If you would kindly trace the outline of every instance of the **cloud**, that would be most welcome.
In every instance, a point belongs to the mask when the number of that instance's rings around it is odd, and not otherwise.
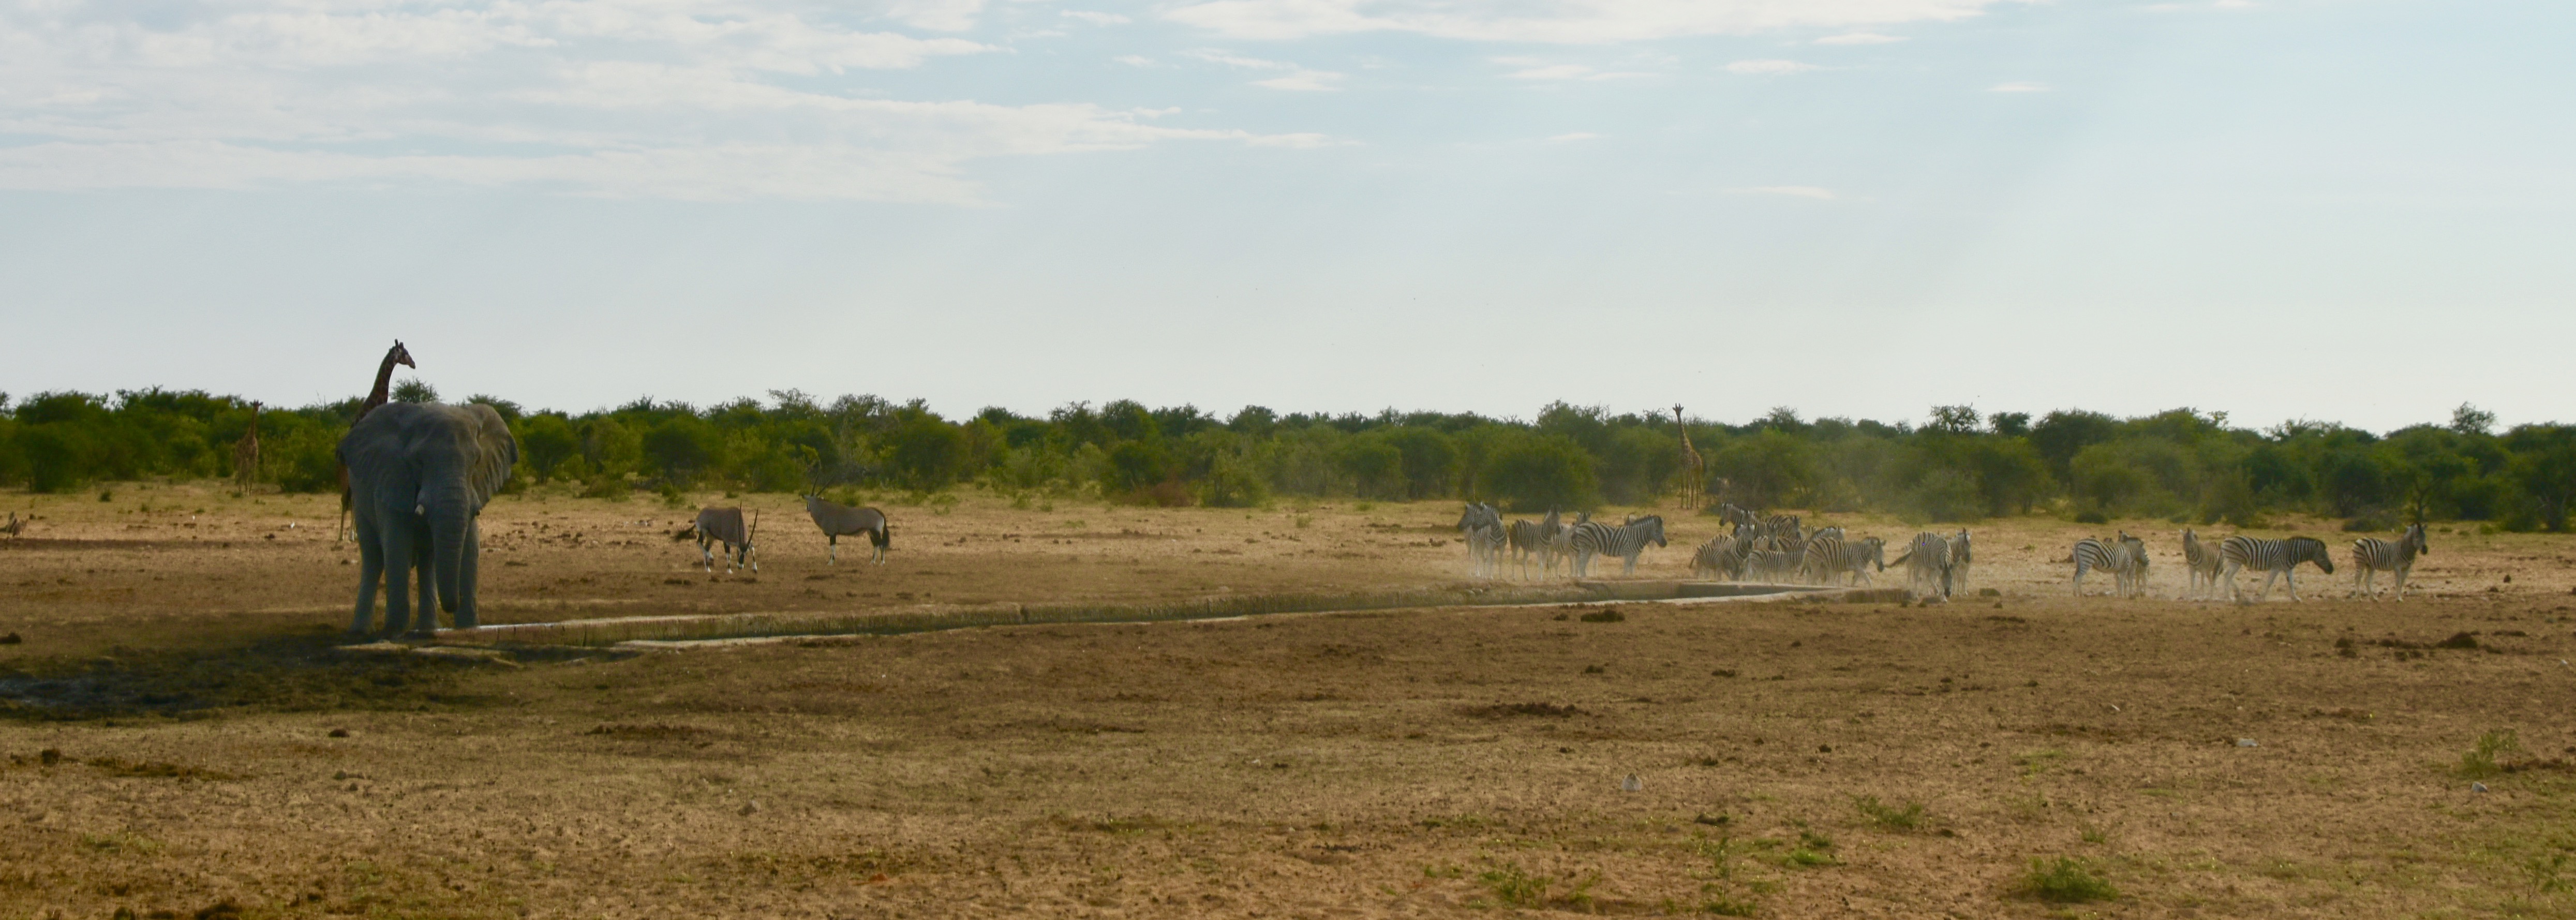
[[[56,190],[144,187],[260,189],[306,183],[526,186],[584,195],[693,199],[784,198],[978,203],[980,192],[965,170],[979,159],[1125,149],[1182,141],[1311,148],[1337,142],[1315,134],[1268,135],[1155,124],[1162,112],[1081,104],[1015,105],[861,97],[830,88],[845,70],[911,69],[938,58],[1000,51],[975,41],[866,31],[786,0],[234,0],[222,6],[153,7],[150,17],[102,0],[0,6],[0,188]],[[927,28],[959,24],[983,8],[979,1],[896,4],[885,14]]]
[[[1840,200],[1841,196],[1829,189],[1813,186],[1763,186],[1728,189],[1729,193],[1742,194],[1755,194],[1793,197],[1827,201]]]
[[[1597,44],[1704,35],[1739,35],[1790,29],[1835,29],[1970,18],[2002,0],[1544,0],[1527,3],[1459,3],[1454,0],[1210,0],[1173,7],[1166,18],[1238,39],[1273,40],[1371,32],[1407,32],[1451,39],[1568,44]]]
[[[1895,43],[1906,41],[1903,37],[1864,32],[1828,36],[1816,39],[1814,43],[1820,45],[1873,45]]]
[[[1347,76],[1341,73],[1308,69],[1296,64],[1249,57],[1213,50],[1183,51],[1184,56],[1241,69],[1270,71],[1275,70],[1291,71],[1287,75],[1254,81],[1254,85],[1275,89],[1294,91],[1334,91],[1339,89],[1338,83]]]
[[[1524,57],[1498,57],[1493,59],[1496,63],[1521,68],[1504,76],[1514,79],[1546,81],[1573,80],[1612,80],[1648,76],[1644,73],[1627,71],[1600,71],[1586,65],[1548,62],[1544,60]]]
[[[1121,15],[1097,11],[1081,10],[1060,10],[1060,16],[1103,26],[1131,23],[1131,18]]]
[[[985,0],[893,0],[886,8],[886,16],[919,28],[942,31],[963,31],[974,27],[977,18],[985,4]]]
[[[1730,73],[1745,75],[1783,75],[1818,69],[1818,65],[1788,60],[1740,60],[1727,64],[1723,69]]]
[[[2050,91],[2050,87],[2041,83],[2022,81],[2015,81],[1998,84],[1988,88],[1987,92],[2010,93],[2037,93]]]

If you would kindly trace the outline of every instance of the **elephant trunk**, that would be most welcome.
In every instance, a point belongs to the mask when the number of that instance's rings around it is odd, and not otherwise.
[[[456,613],[464,587],[465,545],[470,535],[473,510],[465,490],[460,486],[434,486],[424,490],[420,510],[430,530],[433,569],[440,610]]]

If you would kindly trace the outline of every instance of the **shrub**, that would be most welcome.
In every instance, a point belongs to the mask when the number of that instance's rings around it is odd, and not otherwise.
[[[2385,509],[2367,509],[2348,519],[2341,527],[2342,531],[2350,533],[2361,532],[2386,532],[2398,529],[2398,524],[2394,515]]]
[[[2116,887],[2100,875],[2085,861],[2069,857],[2059,857],[2053,860],[2033,859],[2021,885],[2023,892],[2047,903],[2080,903],[2115,900],[2120,896]]]
[[[1935,469],[1924,476],[1907,495],[1909,517],[1916,522],[1966,522],[1979,520],[1986,501],[1978,494],[1976,483],[1962,472],[1949,469]]]
[[[1214,460],[1207,476],[1200,483],[1198,496],[1201,503],[1213,507],[1260,507],[1268,504],[1270,497],[1268,485],[1248,461],[1233,456],[1221,455]]]
[[[2077,513],[2074,518],[2074,522],[2088,524],[2107,524],[2109,520],[2108,516],[2101,511],[2088,509]]]
[[[2507,728],[2487,731],[2478,738],[2470,751],[2463,753],[2460,764],[2455,771],[2460,777],[2474,779],[2494,776],[2504,770],[2499,757],[2523,751],[2516,730]]]
[[[597,475],[587,483],[580,493],[581,497],[606,499],[614,501],[626,501],[630,496],[632,489],[622,474],[609,473]]]
[[[1511,511],[1527,513],[1553,509],[1587,510],[1597,505],[1597,483],[1591,456],[1566,436],[1524,439],[1499,451],[1490,462],[1480,484]]]

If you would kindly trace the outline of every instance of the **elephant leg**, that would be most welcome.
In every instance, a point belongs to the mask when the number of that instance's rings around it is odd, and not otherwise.
[[[419,581],[417,592],[418,600],[413,619],[406,634],[417,637],[433,636],[437,627],[440,602],[437,591],[434,563],[435,556],[434,545],[424,527],[415,540],[414,570]]]
[[[356,522],[361,564],[361,577],[350,632],[361,636],[369,632],[373,624],[376,592],[386,569],[383,547],[378,541],[378,534],[371,517],[362,517]]]
[[[454,616],[454,627],[461,630],[478,628],[478,621],[475,605],[479,550],[479,518],[469,518],[461,554],[459,587]]]
[[[387,635],[398,635],[408,630],[411,619],[411,575],[418,562],[416,534],[410,522],[399,518],[378,524],[381,534],[385,599],[384,629]]]

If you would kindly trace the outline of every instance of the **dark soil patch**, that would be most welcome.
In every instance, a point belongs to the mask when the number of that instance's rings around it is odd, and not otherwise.
[[[213,649],[131,651],[83,662],[52,659],[31,660],[0,669],[0,718],[43,721],[96,719],[146,715],[188,716],[231,707],[279,711],[360,710],[424,710],[438,706],[479,705],[489,700],[456,692],[457,681],[474,663],[423,655],[353,656],[337,651],[345,637],[327,626],[309,635],[263,640],[236,647]]]
[[[1504,718],[1524,716],[1563,718],[1587,714],[1584,710],[1570,704],[1563,704],[1543,702],[1525,702],[1521,703],[1499,704],[1466,708],[1464,712],[1468,715],[1480,718]]]

